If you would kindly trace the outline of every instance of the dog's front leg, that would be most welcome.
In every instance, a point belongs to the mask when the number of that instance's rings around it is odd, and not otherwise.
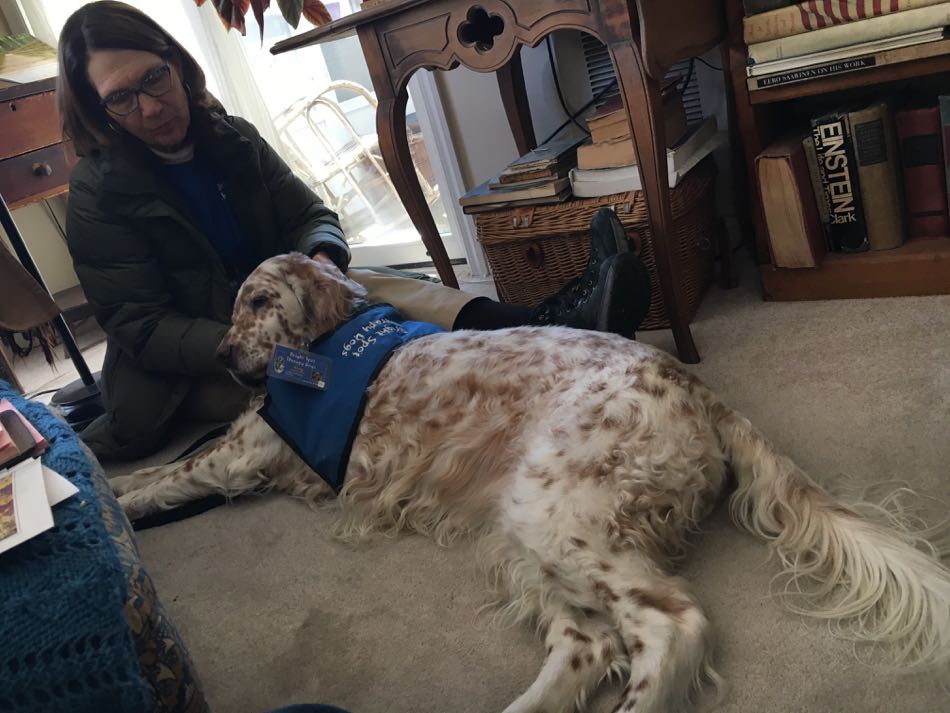
[[[155,512],[169,509],[214,493],[232,496],[254,489],[267,480],[265,469],[278,460],[276,450],[286,448],[275,433],[252,411],[237,420],[218,443],[180,462],[141,471],[111,480],[114,490],[120,495],[119,501],[130,520]]]

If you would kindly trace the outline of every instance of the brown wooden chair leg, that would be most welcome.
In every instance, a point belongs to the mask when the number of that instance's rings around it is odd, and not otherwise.
[[[538,146],[537,145],[533,127],[525,84],[521,56],[520,46],[506,65],[496,71],[496,76],[508,122],[510,126],[519,154],[523,156]]]
[[[724,219],[717,217],[714,232],[716,243],[716,248],[720,257],[720,287],[723,289],[732,289],[738,286],[738,278],[733,257],[733,249],[731,245],[729,230]]]
[[[730,58],[728,45],[724,42],[720,47],[720,54],[723,71],[724,85],[727,97],[727,108],[729,127],[729,137],[731,149],[731,166],[733,201],[733,208],[740,233],[741,245],[752,245],[751,217],[748,207],[751,202],[745,159],[742,149],[741,135],[739,128],[732,74],[729,67]],[[721,271],[721,284],[723,288],[730,289],[738,286],[738,277],[735,267],[728,232],[723,225],[720,237]]]
[[[699,363],[699,355],[692,337],[686,315],[686,299],[678,273],[678,266],[671,243],[673,223],[667,169],[662,103],[658,81],[647,76],[638,47],[632,41],[608,45],[612,57],[635,143],[651,228],[656,265],[665,308],[669,318],[680,360],[686,363]]]
[[[377,109],[377,128],[380,151],[388,172],[397,192],[421,238],[426,249],[432,259],[441,280],[446,286],[458,288],[458,282],[415,171],[409,147],[405,115],[408,98],[408,92],[404,87],[395,98],[380,99]]]

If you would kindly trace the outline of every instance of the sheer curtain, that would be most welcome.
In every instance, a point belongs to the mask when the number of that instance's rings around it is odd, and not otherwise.
[[[254,125],[268,142],[278,150],[282,150],[272,119],[265,105],[237,33],[226,31],[210,2],[198,8],[193,0],[125,0],[144,12],[157,22],[190,52],[206,72],[209,88],[230,113],[244,117]],[[52,46],[56,46],[58,35],[67,18],[87,0],[15,0],[14,9],[19,9],[24,24],[33,35]]]
[[[238,34],[234,31],[227,31],[210,3],[204,3],[200,8],[191,0],[177,0],[182,4],[186,15],[194,19],[196,33],[209,63],[205,68],[214,74],[222,94],[219,98],[230,113],[239,115],[251,122],[270,145],[281,151],[282,147],[269,111],[262,96]],[[252,25],[248,32],[256,31]]]
[[[53,29],[48,21],[43,4],[43,0],[11,0],[2,6],[13,31],[19,31],[18,25],[40,40],[52,46],[56,46],[59,28]],[[20,14],[20,17],[10,16]]]

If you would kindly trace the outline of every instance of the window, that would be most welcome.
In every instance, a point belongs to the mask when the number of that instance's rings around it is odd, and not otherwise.
[[[284,156],[296,171],[339,214],[358,263],[366,251],[378,255],[381,251],[360,249],[376,247],[383,249],[415,244],[415,249],[402,250],[403,258],[392,250],[382,250],[390,259],[375,260],[376,264],[397,261],[408,263],[424,258],[418,236],[384,168],[375,130],[375,99],[369,74],[357,38],[353,37],[276,56],[268,51],[274,43],[294,34],[274,6],[266,10],[263,47],[256,27],[240,40],[282,144]],[[411,98],[407,111],[410,145],[422,187],[441,233],[449,233],[448,221]],[[358,10],[358,0],[327,3],[334,20]]]
[[[379,152],[375,130],[375,98],[357,38],[307,48],[279,56],[270,55],[269,49],[275,42],[309,27],[304,19],[295,32],[283,19],[275,5],[266,11],[263,46],[253,16],[249,14],[246,38],[233,31],[226,33],[209,2],[198,8],[192,0],[125,0],[155,19],[193,55],[206,73],[209,89],[229,111],[249,119],[284,157],[298,175],[338,213],[354,252],[353,265],[408,264],[429,261],[426,252],[389,178]],[[414,106],[410,102],[407,113],[411,149],[422,185],[441,234],[449,233],[448,221]],[[47,23],[54,36],[58,34],[69,15],[84,4],[86,0],[36,0],[21,3],[31,26]],[[358,10],[360,0],[341,0],[326,3],[334,19]],[[460,254],[460,245],[449,243],[451,253]]]

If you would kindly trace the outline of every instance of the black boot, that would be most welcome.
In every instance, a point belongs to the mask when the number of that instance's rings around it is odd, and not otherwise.
[[[646,315],[650,301],[650,285],[648,270],[631,251],[629,239],[619,219],[611,209],[601,208],[594,215],[591,221],[590,256],[584,273],[566,284],[559,292],[536,307],[531,318],[532,323],[542,325],[559,325],[615,332],[630,337]],[[613,268],[601,269],[611,257],[629,254],[633,257],[616,261]]]
[[[606,259],[612,255],[631,251],[630,241],[622,224],[614,211],[608,208],[601,208],[592,217],[590,225],[590,256],[588,262],[588,270],[595,268]]]
[[[610,256],[597,267],[596,273],[590,269],[580,278],[556,295],[541,303],[533,312],[532,323],[542,325],[558,325],[576,328],[616,333],[631,338],[649,311],[651,293],[649,272],[638,256],[631,251]]]
[[[613,255],[630,251],[630,243],[623,226],[613,210],[601,207],[592,217],[590,225],[589,258],[585,271],[582,275],[567,282],[557,294],[546,300],[539,307],[555,302],[576,292],[579,285],[596,281],[600,266],[606,259]],[[539,313],[540,324],[544,324],[544,311]]]

